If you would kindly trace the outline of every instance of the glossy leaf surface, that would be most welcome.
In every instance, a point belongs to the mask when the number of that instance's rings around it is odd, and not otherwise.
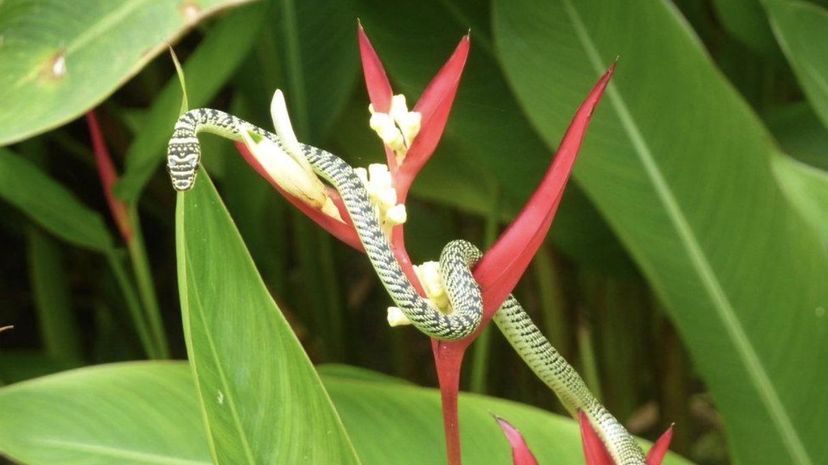
[[[112,238],[100,214],[83,204],[67,189],[44,172],[36,165],[27,159],[5,149],[0,149],[0,198],[16,207],[35,222],[56,236],[74,245],[101,252],[108,252],[112,246]]]
[[[197,2],[182,2],[178,0],[140,0],[121,2],[104,2],[89,0],[67,2],[60,0],[43,1],[11,0],[0,3],[0,30],[2,34],[0,45],[0,100],[3,104],[0,114],[0,146],[17,141],[60,125],[78,116],[101,101],[137,72],[176,37],[208,15],[220,9],[242,3],[247,0],[201,0]]]
[[[828,31],[828,9],[803,1],[763,0],[765,5],[772,27],[780,45],[798,78],[809,101],[825,126],[828,127]]]
[[[5,413],[0,419],[0,453],[14,457],[25,465],[49,465],[56,463],[95,465],[151,464],[156,465],[194,465],[211,463],[190,370],[184,362],[141,362],[100,366],[67,372],[0,389],[0,407]],[[367,465],[440,463],[444,458],[438,392],[434,389],[417,387],[381,374],[353,367],[340,366],[324,370],[323,380],[345,422],[362,462]],[[517,403],[476,395],[462,394],[460,403],[466,462],[472,465],[510,465],[511,459],[510,446],[490,414],[498,413],[518,427],[541,464],[583,465],[578,426],[574,421]],[[687,461],[668,453],[664,465],[690,465]]]
[[[262,281],[237,230],[206,173],[202,170],[192,191],[178,194],[176,233],[180,295],[188,353],[197,387],[215,464],[281,464],[310,463],[352,464],[359,463],[339,418],[310,361]]]
[[[828,256],[816,236],[785,200],[770,170],[771,145],[766,131],[737,93],[723,80],[675,8],[661,2],[549,1],[495,2],[497,46],[512,85],[536,128],[550,146],[556,143],[567,122],[566,109],[576,106],[581,94],[614,58],[622,57],[603,106],[593,122],[574,175],[605,216],[668,309],[723,414],[735,460],[744,463],[780,463],[815,464],[828,453],[828,446],[820,437],[817,419],[828,414],[825,390],[828,374],[818,362],[828,356],[828,320],[821,317],[828,302]]]
[[[47,465],[56,463],[73,465],[210,465],[209,452],[191,376],[184,363],[154,363],[132,363],[84,368],[11,385],[0,390],[0,453],[24,465]]]

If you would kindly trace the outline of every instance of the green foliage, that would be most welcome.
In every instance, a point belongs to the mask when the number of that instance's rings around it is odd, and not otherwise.
[[[192,108],[203,106],[214,97],[244,58],[253,44],[264,20],[260,6],[254,5],[234,11],[220,21],[213,31],[183,65],[183,74],[201,77],[187,84],[187,104]],[[169,78],[164,88],[155,100],[148,113],[148,122],[140,131],[127,152],[124,174],[116,190],[119,197],[132,202],[136,201],[142,189],[163,161],[166,145],[171,133],[171,129],[179,115],[182,100],[181,85],[178,75]]]
[[[201,172],[199,182],[191,192],[178,195],[177,228],[178,277],[188,355],[200,397],[200,404],[210,437],[211,449],[215,463],[257,464],[310,462],[315,463],[358,463],[343,427],[309,360],[261,280],[239,235],[206,174]]]
[[[17,462],[29,465],[48,465],[56,463],[71,465],[129,465],[164,464],[193,465],[210,463],[208,444],[189,372],[181,363],[138,363],[84,368],[13,385],[0,391],[0,408],[4,412],[0,421],[0,451]]]
[[[797,206],[805,219],[816,231],[824,245],[828,247],[828,173],[800,162],[790,157],[779,155],[772,158],[773,168],[783,190],[789,196],[790,202]]]
[[[16,207],[40,226],[73,245],[108,254],[113,246],[113,240],[100,213],[84,205],[69,191],[50,177],[29,160],[4,149],[0,149],[0,198]]]
[[[574,108],[589,85],[617,55],[622,57],[617,74],[593,126],[575,175],[631,253],[668,309],[722,410],[736,461],[816,464],[828,451],[811,419],[828,414],[828,402],[815,405],[801,402],[802,396],[823,396],[820,386],[828,383],[828,373],[819,368],[828,348],[818,309],[828,301],[828,254],[803,221],[785,203],[770,169],[771,146],[757,118],[721,78],[674,10],[655,2],[631,4],[608,2],[547,2],[542,5],[528,0],[520,3],[495,2],[495,26],[505,68],[525,110],[549,145],[554,145],[567,125],[567,108]],[[796,342],[779,347],[779,333],[796,334]],[[567,87],[567,83],[584,82],[582,89]],[[780,280],[780,276],[798,276],[795,280]],[[794,359],[798,370],[789,370]]]
[[[793,69],[801,83],[806,95],[825,126],[828,127],[828,51],[825,46],[825,36],[828,29],[828,9],[808,2],[798,1],[764,0],[774,32]]]
[[[145,362],[100,366],[71,371],[19,384],[0,391],[0,407],[5,413],[0,419],[0,451],[26,464],[47,465],[55,463],[95,465],[152,464],[194,465],[211,463],[209,449],[189,370],[183,362]],[[439,395],[436,390],[414,386],[373,372],[339,368],[335,370],[324,370],[323,380],[352,438],[361,462],[366,465],[439,463],[442,458]],[[464,432],[469,447],[466,458],[470,464],[508,463],[510,454],[492,416],[493,412],[511,419],[526,437],[540,461],[571,465],[582,464],[578,427],[568,419],[520,404],[478,395],[464,395],[461,400],[461,420],[469,427]],[[687,461],[670,454],[664,465],[688,465]],[[295,436],[296,445],[314,445],[310,436]],[[275,429],[289,429],[293,422],[270,424]],[[344,458],[331,457],[327,463],[346,463]],[[77,418],[93,418],[78,425]],[[218,461],[212,463],[247,463]]]
[[[66,2],[58,0],[49,1],[11,0],[0,3],[0,30],[2,34],[0,45],[0,99],[4,107],[0,115],[0,145],[15,142],[65,123],[101,101],[141,69],[170,41],[181,34],[186,28],[219,9],[242,3],[246,0],[202,0],[198,3],[173,0],[156,1],[104,2],[89,0]]]
[[[473,45],[442,143],[412,188],[406,238],[415,263],[435,258],[448,239],[464,238],[485,246],[519,210],[541,178],[573,113],[598,75],[618,57],[618,70],[596,114],[543,254],[516,293],[563,354],[592,379],[607,406],[636,433],[653,439],[675,420],[673,449],[701,464],[818,465],[828,453],[820,421],[828,415],[823,362],[828,356],[828,92],[828,23],[825,0],[468,1],[294,0],[91,1],[0,0],[0,145],[0,177],[0,233],[4,259],[0,271],[0,326],[16,325],[0,334],[0,383],[18,383],[0,388],[0,454],[22,464],[393,463],[443,463],[445,454],[438,396],[435,385],[429,342],[413,330],[388,329],[383,316],[389,301],[364,256],[342,246],[287,205],[223,140],[203,136],[204,162],[222,197],[203,172],[194,191],[174,197],[160,165],[182,101],[181,84],[166,49],[173,46],[186,76],[188,105],[228,110],[263,127],[271,126],[268,104],[275,88],[284,89],[298,139],[333,151],[357,167],[384,160],[381,144],[368,127],[367,97],[360,76],[354,20],[359,17],[388,71],[394,90],[414,102],[469,27]],[[576,423],[526,405],[476,395],[462,395],[460,418],[465,463],[510,464],[509,449],[490,414],[503,415],[522,431],[541,463],[583,464]],[[561,408],[491,329],[462,386],[550,410]],[[134,235],[128,241],[113,232],[84,126],[68,122],[94,107],[121,176],[114,192],[126,202]],[[26,380],[83,365],[171,355],[191,362],[142,362],[87,368]],[[669,456],[667,464],[689,463]]]

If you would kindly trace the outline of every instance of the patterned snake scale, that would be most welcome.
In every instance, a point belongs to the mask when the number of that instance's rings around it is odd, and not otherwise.
[[[394,302],[419,330],[432,337],[443,340],[460,339],[472,333],[480,324],[482,316],[482,300],[480,291],[470,269],[481,257],[480,250],[469,242],[458,240],[448,243],[440,255],[440,270],[453,310],[450,314],[441,313],[429,300],[420,297],[401,269],[381,228],[365,187],[350,165],[331,153],[308,145],[300,144],[302,152],[317,174],[332,184],[339,191],[366,252],[379,278]],[[541,380],[554,391],[571,414],[584,411],[617,465],[645,465],[645,458],[641,449],[629,433],[594,397],[578,374],[546,339],[515,298],[511,294],[492,318],[517,352]],[[194,184],[201,155],[197,134],[202,131],[216,134],[234,140],[240,140],[242,131],[252,131],[282,146],[279,136],[229,114],[214,109],[197,109],[180,116],[168,145],[167,166],[174,188],[179,191],[190,190]]]

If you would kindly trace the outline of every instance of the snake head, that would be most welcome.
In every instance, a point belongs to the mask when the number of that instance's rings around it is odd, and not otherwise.
[[[167,158],[167,170],[170,176],[174,188],[178,191],[186,191],[192,188],[196,177],[200,156],[200,148],[197,139],[195,137],[182,139],[175,138],[171,139],[168,147]]]

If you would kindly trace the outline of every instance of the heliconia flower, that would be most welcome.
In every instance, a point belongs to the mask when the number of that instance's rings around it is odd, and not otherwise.
[[[358,37],[364,76],[374,117],[378,114],[386,114],[397,117],[401,129],[409,129],[416,134],[401,163],[397,164],[397,155],[394,149],[386,143],[386,153],[388,165],[393,175],[399,201],[404,204],[413,180],[434,152],[443,133],[459,84],[469,51],[470,42],[468,34],[463,37],[451,56],[428,85],[411,112],[403,111],[404,97],[394,95],[383,65],[368,38],[361,24],[358,24]],[[411,133],[402,135],[408,137]]]
[[[541,183],[516,219],[485,254],[475,269],[474,276],[480,286],[484,302],[484,312],[489,318],[497,310],[519,281],[547,234],[559,204],[594,110],[611,78],[615,68],[614,63],[598,81],[579,108],[564,136],[554,158]]]
[[[610,456],[604,444],[589,422],[588,418],[583,412],[579,412],[579,422],[586,465],[616,465]],[[661,465],[664,457],[669,447],[672,437],[672,425],[660,437],[647,453],[646,460],[646,465]]]
[[[495,417],[498,424],[503,431],[509,443],[512,450],[513,465],[539,465],[520,432],[504,419],[499,417]]]
[[[477,331],[465,339],[454,341],[432,341],[432,350],[434,354],[440,388],[450,465],[461,464],[457,408],[457,395],[459,387],[459,372],[466,349],[485,328],[496,311],[518,282],[546,235],[553,219],[593,112],[599,101],[614,71],[614,64],[599,80],[577,111],[559,146],[556,156],[540,185],[516,219],[483,257],[474,270],[474,276],[479,285],[483,296],[484,312],[483,320]]]
[[[371,125],[383,141],[388,169],[355,170],[368,189],[386,233],[390,227],[390,245],[403,271],[421,296],[431,298],[421,280],[409,258],[404,242],[404,205],[410,188],[416,176],[434,152],[444,131],[469,51],[470,41],[468,34],[463,37],[451,56],[429,84],[410,112],[403,96],[394,94],[381,62],[360,23],[357,31],[364,76],[370,101]],[[548,232],[573,166],[592,114],[614,72],[614,64],[601,78],[578,110],[559,147],[555,158],[538,188],[515,221],[475,267],[474,274],[483,294],[484,318],[479,329],[469,337],[456,341],[432,341],[432,345],[441,393],[449,465],[461,465],[457,402],[460,366],[466,349],[488,323],[494,313],[515,286]],[[339,195],[333,188],[326,187],[327,195],[340,213],[341,221],[286,191],[254,156],[241,144],[236,144],[248,162],[293,204],[330,233],[357,249],[363,249]],[[389,307],[388,320],[392,326],[406,324],[407,320],[397,307]],[[283,114],[274,118],[279,121],[287,121]],[[390,195],[389,187],[393,187],[396,195]],[[375,173],[380,181],[374,181]]]
[[[326,187],[308,165],[307,168],[294,157],[272,141],[251,131],[242,132],[242,139],[245,145],[272,179],[278,183],[280,187],[293,196],[302,200],[310,206],[333,218],[342,221],[338,210],[327,193]]]
[[[237,142],[236,148],[247,162],[281,194],[285,199],[324,229],[340,240],[359,251],[364,250],[356,231],[353,226],[349,215],[337,191],[330,187],[325,187],[328,196],[336,207],[341,219],[336,218],[325,213],[320,209],[314,207],[285,190],[270,174],[259,160],[247,147],[243,142]]]

